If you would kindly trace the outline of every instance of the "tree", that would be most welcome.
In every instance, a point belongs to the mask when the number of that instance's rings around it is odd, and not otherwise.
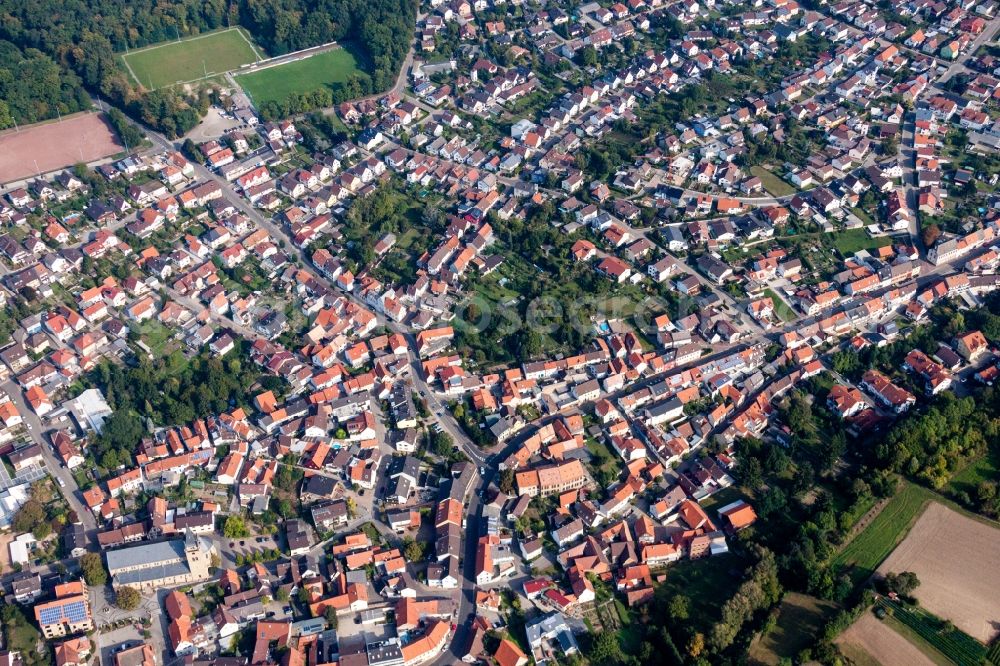
[[[108,575],[103,563],[103,559],[99,553],[89,552],[83,555],[79,560],[79,564],[85,580],[88,585],[92,587],[99,587],[105,585],[108,579]]]
[[[515,478],[516,478],[514,469],[503,469],[500,476],[499,487],[501,491],[508,495],[512,495],[515,491]]]
[[[925,247],[929,248],[933,246],[941,235],[942,232],[940,228],[937,224],[931,224],[922,230],[922,239]]]
[[[592,46],[585,46],[579,53],[579,63],[585,67],[590,67],[596,65],[598,62],[598,55],[596,49]]]
[[[18,510],[13,519],[11,526],[15,532],[30,532],[38,539],[44,539],[51,531],[51,527],[48,521],[44,505],[32,496]]]
[[[763,484],[763,470],[760,462],[756,457],[751,457],[746,462],[742,469],[743,479],[743,485],[747,488],[753,490],[758,490]]]
[[[14,126],[14,120],[8,104],[4,101],[0,99],[0,129],[5,129]]]
[[[680,622],[688,619],[690,615],[690,599],[684,595],[678,594],[671,597],[668,606],[668,610],[671,621]]]
[[[616,632],[603,631],[594,636],[590,651],[588,655],[591,664],[599,666],[609,666],[623,663],[625,655],[622,651]]]
[[[903,571],[897,574],[892,572],[887,573],[885,577],[884,584],[888,592],[893,592],[904,597],[908,597],[921,584],[917,576],[914,572]]]
[[[689,641],[687,645],[687,653],[693,658],[697,659],[705,651],[705,638],[703,634],[699,632],[696,632]]]
[[[434,452],[439,456],[446,457],[450,455],[454,447],[454,442],[450,435],[442,431],[434,433],[432,437],[432,447]]]
[[[132,611],[136,609],[141,602],[141,596],[138,590],[132,587],[124,586],[117,590],[115,602],[117,607],[126,611]]]
[[[331,606],[326,608],[324,616],[330,629],[336,630],[338,625],[338,619],[336,609]]]
[[[223,533],[226,538],[235,539],[244,538],[250,536],[250,532],[244,520],[241,516],[231,515],[226,518],[223,529]]]
[[[181,150],[185,157],[198,163],[204,163],[204,156],[198,148],[194,141],[188,138],[183,142]]]
[[[285,519],[288,519],[295,516],[295,507],[287,498],[278,498],[275,504],[275,510],[278,515]]]
[[[425,553],[424,545],[420,542],[418,542],[408,536],[403,542],[403,551],[404,555],[409,562],[415,563],[423,560]]]

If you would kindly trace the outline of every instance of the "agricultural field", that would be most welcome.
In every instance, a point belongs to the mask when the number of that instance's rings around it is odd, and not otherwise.
[[[866,528],[847,544],[845,548],[833,558],[831,564],[835,569],[843,568],[855,585],[861,584],[871,576],[878,567],[900,542],[922,511],[926,503],[935,496],[932,492],[910,483],[905,484]]]
[[[909,641],[931,660],[944,666],[955,664],[959,666],[978,666],[986,662],[987,651],[985,646],[950,623],[937,617],[918,606],[909,606],[882,598],[875,607],[886,613],[883,622]]]
[[[885,623],[881,621],[870,612],[866,612],[836,640],[841,650],[854,662],[865,666],[878,664],[882,666],[937,666],[937,663],[924,654],[921,650]]]
[[[241,29],[232,28],[184,39],[179,41],[164,43],[120,55],[126,67],[136,82],[150,89],[155,89],[205,78],[231,71],[259,59],[261,55]]]
[[[364,74],[362,65],[350,49],[334,48],[305,58],[237,76],[236,80],[253,101],[258,108],[268,102],[282,102],[291,95],[307,93],[323,87],[334,87],[347,81],[352,73]]]
[[[833,603],[800,593],[788,593],[781,603],[777,622],[774,628],[760,638],[751,648],[750,655],[753,662],[774,666],[780,663],[782,659],[794,659],[802,650],[813,646],[824,625],[837,610],[837,606]]]
[[[977,640],[987,643],[999,633],[994,624],[1000,613],[1000,530],[984,522],[968,517],[937,503],[931,503],[914,525],[907,536],[878,569],[879,573],[911,571],[917,574],[921,584],[913,593],[923,609],[947,620]]]

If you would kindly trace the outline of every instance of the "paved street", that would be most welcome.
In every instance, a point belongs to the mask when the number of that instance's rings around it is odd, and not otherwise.
[[[0,386],[11,398],[21,415],[28,433],[32,440],[39,444],[49,473],[64,484],[60,489],[66,497],[72,510],[77,513],[78,519],[83,523],[89,539],[93,540],[97,527],[96,521],[89,509],[85,507],[80,499],[78,487],[72,474],[54,456],[47,435],[48,429],[25,401],[21,390],[14,380],[10,379],[1,383]]]

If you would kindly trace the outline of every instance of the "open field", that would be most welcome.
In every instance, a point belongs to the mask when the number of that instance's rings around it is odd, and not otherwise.
[[[854,624],[836,640],[840,648],[849,647],[845,652],[849,656],[857,650],[861,651],[859,663],[865,663],[864,656],[869,656],[872,661],[867,663],[876,663],[882,666],[936,666],[936,663],[915,646],[869,612],[865,612]]]
[[[751,174],[760,178],[762,182],[764,189],[774,197],[788,196],[797,193],[796,188],[779,177],[769,170],[762,166],[754,166],[750,168]]]
[[[931,613],[947,620],[973,637],[985,643],[997,635],[1000,624],[1000,530],[960,514],[938,503],[931,503],[914,525],[907,537],[878,568],[879,573],[909,571],[916,573],[921,583],[914,593],[921,606]]]
[[[102,113],[83,113],[58,121],[51,121],[0,133],[0,183],[21,180],[39,172],[46,173],[81,162],[90,162],[120,152],[123,148],[117,136],[105,120]]]
[[[848,543],[844,549],[834,557],[831,563],[835,569],[842,566],[856,586],[869,578],[879,565],[893,550],[902,539],[934,494],[927,490],[910,483],[904,485],[867,527]]]
[[[195,36],[178,41],[168,42],[120,55],[133,78],[142,85],[152,89],[188,82],[227,72],[257,60],[259,55],[245,34],[237,28],[224,30]]]
[[[273,101],[282,102],[291,95],[307,93],[322,87],[332,87],[345,82],[352,73],[363,73],[361,65],[353,53],[347,48],[334,48],[329,50],[297,60],[237,76],[236,80],[257,106]]]
[[[837,611],[837,606],[831,602],[821,600],[808,595],[797,593],[788,593],[781,603],[776,626],[751,646],[750,657],[753,662],[771,665],[778,665],[782,658],[793,659],[800,651],[813,645],[824,624]]]
[[[885,236],[874,238],[870,236],[864,229],[851,229],[833,233],[829,235],[834,246],[844,257],[852,255],[860,250],[878,248],[891,244],[891,238]]]
[[[795,312],[787,304],[777,293],[770,289],[766,289],[764,293],[767,296],[771,298],[774,305],[774,311],[775,315],[785,322],[790,321],[796,318]]]

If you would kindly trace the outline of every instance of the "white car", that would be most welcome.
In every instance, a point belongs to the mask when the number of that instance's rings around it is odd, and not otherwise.
[[[60,478],[58,478],[57,481],[58,481],[58,485],[62,488],[65,488],[66,485],[64,480]]]

